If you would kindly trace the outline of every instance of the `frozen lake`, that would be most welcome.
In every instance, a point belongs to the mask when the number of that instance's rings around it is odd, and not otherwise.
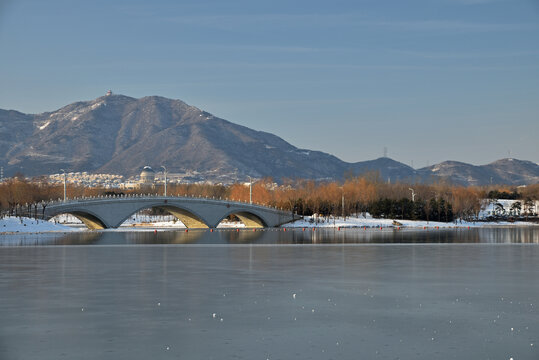
[[[361,359],[539,359],[539,228],[493,228],[489,229],[422,231],[328,230],[251,232],[247,231],[133,232],[115,232],[38,235],[0,236],[0,300],[0,359]]]

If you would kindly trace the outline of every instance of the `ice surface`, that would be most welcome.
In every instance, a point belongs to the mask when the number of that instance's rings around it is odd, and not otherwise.
[[[537,309],[532,304],[539,296],[539,287],[535,286],[539,269],[539,245],[432,245],[298,246],[125,246],[25,247],[0,249],[0,319],[0,358],[79,359],[143,359],[166,358],[207,359],[372,359],[537,359],[539,354],[534,344],[539,330]],[[290,293],[301,293],[302,295],[293,300]],[[490,321],[501,313],[498,323]],[[158,298],[162,306],[155,307]]]

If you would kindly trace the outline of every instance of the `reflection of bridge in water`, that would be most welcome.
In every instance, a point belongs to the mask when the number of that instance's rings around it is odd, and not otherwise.
[[[158,208],[170,213],[177,218],[188,228],[214,228],[229,215],[235,215],[249,228],[275,227],[300,218],[300,216],[274,208],[259,205],[233,201],[194,197],[148,196],[132,195],[134,196],[110,196],[72,199],[65,202],[60,201],[49,203],[42,212],[45,219],[49,219],[60,214],[70,214],[78,218],[90,229],[96,229],[117,228],[131,216],[141,210],[151,208]]]

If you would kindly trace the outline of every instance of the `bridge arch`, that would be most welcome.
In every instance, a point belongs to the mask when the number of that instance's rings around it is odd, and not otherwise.
[[[227,217],[231,215],[237,216],[244,225],[249,228],[261,228],[268,227],[267,221],[264,220],[263,217],[255,213],[255,212],[243,209],[238,209],[229,211],[223,215],[217,223],[216,226],[220,223]]]
[[[88,229],[94,230],[98,230],[108,228],[108,227],[104,220],[102,219],[96,214],[91,211],[85,210],[80,210],[72,210],[60,211],[53,214],[49,217],[52,218],[59,215],[66,214],[72,215],[82,222]]]
[[[138,212],[142,210],[153,208],[165,210],[181,221],[187,228],[209,228],[209,226],[202,216],[201,216],[194,211],[185,207],[182,207],[175,204],[169,204],[158,203],[154,204],[144,204],[134,211],[132,211],[121,220],[116,226],[117,227],[119,226],[132,216]]]

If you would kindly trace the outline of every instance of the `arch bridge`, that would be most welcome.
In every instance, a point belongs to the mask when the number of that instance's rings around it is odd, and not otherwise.
[[[46,204],[45,209],[41,209],[44,219],[48,220],[59,214],[70,214],[78,218],[90,229],[98,229],[117,228],[130,217],[141,210],[149,208],[157,208],[167,211],[177,218],[188,228],[215,228],[223,219],[232,214],[236,216],[248,227],[252,228],[275,227],[302,218],[289,212],[270,207],[242,202],[195,197],[148,196],[132,195],[130,196],[109,196],[86,198],[78,198],[66,201],[58,201]]]

